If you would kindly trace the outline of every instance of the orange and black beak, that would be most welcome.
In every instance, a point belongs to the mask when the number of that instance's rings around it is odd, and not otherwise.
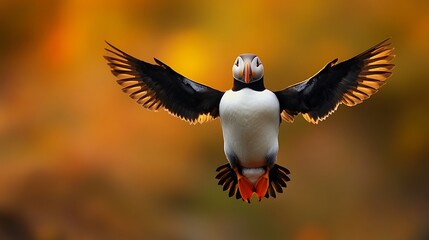
[[[246,84],[248,84],[250,81],[252,74],[250,66],[250,63],[246,62],[245,64],[244,73],[244,79]]]

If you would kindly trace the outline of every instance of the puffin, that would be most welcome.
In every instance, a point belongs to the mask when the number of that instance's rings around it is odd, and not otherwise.
[[[343,62],[338,62],[338,58],[329,62],[318,72],[306,80],[277,91],[268,90],[264,84],[264,67],[258,55],[248,53],[239,55],[234,62],[232,68],[233,81],[232,88],[226,91],[221,91],[189,79],[174,70],[166,64],[154,57],[155,65],[141,60],[128,54],[106,41],[106,49],[107,53],[104,57],[122,90],[144,108],[155,111],[163,109],[172,115],[192,124],[201,124],[220,117],[224,143],[224,152],[228,162],[216,168],[218,183],[228,194],[249,203],[254,194],[259,200],[263,198],[276,197],[276,193],[282,193],[289,180],[290,170],[276,163],[279,145],[278,140],[279,128],[282,121],[292,123],[296,115],[301,114],[308,123],[317,124],[336,111],[339,105],[354,106],[367,99],[386,83],[386,79],[391,75],[394,64],[390,63],[395,56],[390,41],[386,39],[365,51]]]

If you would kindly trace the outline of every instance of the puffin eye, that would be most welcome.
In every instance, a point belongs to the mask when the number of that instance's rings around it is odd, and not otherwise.
[[[238,57],[235,63],[235,64],[238,68],[239,64],[239,59]]]
[[[258,57],[256,57],[256,67],[260,67],[259,66],[261,63]]]

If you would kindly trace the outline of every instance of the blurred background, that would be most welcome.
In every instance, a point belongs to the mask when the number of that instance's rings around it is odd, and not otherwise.
[[[255,0],[237,1],[165,1],[155,0],[69,1],[40,0],[36,1],[0,1],[0,239],[290,239],[294,240],[375,239],[429,239],[429,126],[429,101],[426,97],[429,82],[427,78],[429,47],[429,2],[424,0],[394,1],[306,1]],[[293,124],[282,123],[278,162],[291,170],[291,180],[285,192],[276,198],[259,202],[254,198],[251,205],[228,197],[217,184],[215,169],[226,162],[223,151],[223,142],[219,120],[194,127],[162,111],[157,113],[143,109],[121,91],[103,58],[106,40],[132,55],[150,62],[157,57],[187,77],[218,89],[227,90],[232,86],[231,66],[237,55],[244,52],[257,53],[265,65],[265,81],[268,88],[278,90],[312,76],[328,62],[337,57],[344,61],[387,38],[391,36],[396,56],[394,73],[380,92],[362,104],[352,108],[341,106],[336,113],[318,125],[311,125],[299,116]]]

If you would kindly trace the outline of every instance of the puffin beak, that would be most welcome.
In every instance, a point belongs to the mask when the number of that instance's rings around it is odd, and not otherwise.
[[[245,63],[245,68],[244,72],[245,70],[244,75],[245,79],[244,79],[246,84],[248,84],[250,81],[251,70],[250,69],[250,65],[249,63]]]

